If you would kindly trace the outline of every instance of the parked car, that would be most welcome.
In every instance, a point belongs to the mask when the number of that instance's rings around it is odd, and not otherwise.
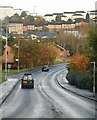
[[[22,78],[21,81],[21,88],[34,88],[34,80],[32,74],[28,73],[25,73]]]
[[[44,65],[42,68],[42,71],[49,71],[49,66],[48,65]]]

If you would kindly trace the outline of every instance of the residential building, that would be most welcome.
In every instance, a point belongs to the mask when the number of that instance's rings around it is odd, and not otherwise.
[[[6,16],[11,17],[13,14],[14,16],[14,8],[10,6],[0,6],[0,19],[3,20]]]
[[[91,19],[95,19],[96,16],[97,18],[97,10],[91,10],[90,12],[89,10],[90,17]]]
[[[36,32],[36,36],[40,38],[55,38],[55,32]]]
[[[6,47],[7,49],[7,63],[8,63],[12,64],[14,61],[14,55],[10,47],[8,45],[7,48],[5,44],[4,48],[5,48],[4,52],[2,56],[2,63],[5,63],[6,61]]]
[[[61,17],[62,15],[63,17],[63,13],[53,13],[54,21],[61,21]],[[60,18],[60,20],[55,19],[58,17]]]
[[[23,23],[19,22],[15,23],[9,23],[9,35],[10,33],[17,34],[23,34]]]
[[[81,14],[76,13],[72,15],[72,20],[74,20],[78,18],[83,18],[85,17]]]
[[[62,15],[61,18],[62,21],[67,21],[68,19],[68,17],[64,15]]]
[[[84,11],[76,11],[76,14],[81,14],[85,20],[86,17],[86,12]]]
[[[53,14],[46,14],[45,16],[44,14],[44,19],[49,22],[51,22],[55,20],[55,17],[54,19]]]
[[[64,12],[63,15],[67,16],[67,20],[70,19],[72,19],[72,15],[76,13],[74,12]]]

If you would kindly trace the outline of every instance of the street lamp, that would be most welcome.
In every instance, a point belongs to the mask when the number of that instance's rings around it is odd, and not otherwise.
[[[18,58],[16,60],[18,63],[18,74],[19,72],[19,39],[18,41],[18,45],[15,44],[14,46],[18,49]]]
[[[7,39],[8,37],[7,28],[7,26],[5,31],[6,33],[6,49],[5,62],[5,78],[7,78],[7,66],[8,58],[7,57],[8,51],[7,46],[8,48],[8,43]]]
[[[93,65],[93,96],[95,96],[95,62],[91,62]]]

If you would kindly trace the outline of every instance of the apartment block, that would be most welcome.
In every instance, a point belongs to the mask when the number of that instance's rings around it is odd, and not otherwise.
[[[23,23],[19,22],[21,23],[17,22],[19,23],[9,23],[9,33],[18,34],[23,34]]]
[[[6,16],[11,17],[14,13],[14,8],[10,6],[0,6],[0,19],[3,20]]]

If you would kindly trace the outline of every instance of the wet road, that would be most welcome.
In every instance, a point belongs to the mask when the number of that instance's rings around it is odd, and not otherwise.
[[[59,86],[56,80],[56,78],[59,72],[66,71],[66,73],[67,73],[65,64],[61,65],[59,65],[51,67],[49,72],[42,72],[41,70],[31,71],[30,72],[34,75],[35,81],[35,88],[33,89],[21,89],[21,87],[20,83],[19,83],[11,94],[3,104],[2,107],[2,117],[5,118],[95,118],[95,102],[91,100],[81,97],[67,91],[66,91]]]

